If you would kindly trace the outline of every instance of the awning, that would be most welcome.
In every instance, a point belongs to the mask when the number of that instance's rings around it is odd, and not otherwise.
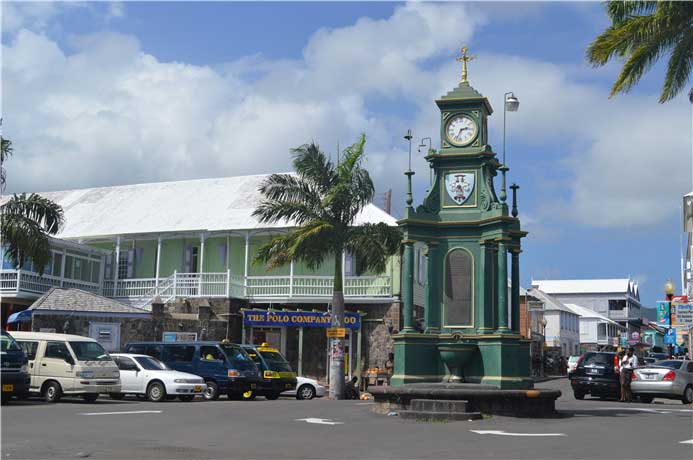
[[[7,320],[7,324],[15,323],[20,322],[30,322],[31,320],[32,310],[22,310],[24,311],[17,312],[10,315]]]

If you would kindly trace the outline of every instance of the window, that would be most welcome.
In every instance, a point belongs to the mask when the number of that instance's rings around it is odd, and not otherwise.
[[[98,342],[84,341],[71,341],[70,345],[79,361],[110,361],[110,357],[105,349]],[[101,338],[101,332],[107,332],[103,330],[99,330],[99,335]],[[108,331],[110,335],[110,331]]]
[[[598,340],[602,340],[606,338],[606,329],[607,325],[605,323],[602,323],[598,324]]]
[[[120,357],[114,357],[113,359],[118,366],[119,370],[124,371],[135,371],[140,370],[135,363],[130,357]]]
[[[191,248],[191,272],[194,273],[198,273],[199,259],[199,247],[195,246]]]
[[[157,359],[149,357],[136,357],[135,359],[140,365],[143,369],[148,370],[166,370],[170,369],[162,362]]]
[[[166,347],[167,353],[168,361],[179,362],[188,362],[192,361],[194,354],[195,350],[195,346],[171,345]]]
[[[626,300],[609,300],[608,302],[609,306],[609,310],[624,310],[626,307]]]
[[[158,359],[161,359],[163,350],[163,346],[161,345],[150,345],[146,347],[146,351],[144,354],[151,356]],[[136,351],[132,351],[133,353]]]
[[[609,366],[613,365],[614,361],[615,354],[611,353],[587,353],[582,363],[584,366],[591,365],[596,365]]]
[[[38,347],[38,342],[30,342],[26,341],[28,342],[18,342],[20,347],[24,352],[29,360],[34,360],[36,356],[36,352]]]
[[[207,360],[223,360],[223,356],[220,350],[215,346],[201,346],[200,349],[200,359]]]
[[[689,362],[687,366],[687,372],[692,373],[693,373],[693,362]]]
[[[2,334],[0,343],[2,352],[11,351],[18,351],[21,349],[17,343],[11,336],[6,334]]]
[[[128,251],[122,251],[119,253],[118,264],[118,279],[128,279]]]
[[[45,356],[47,358],[52,358],[64,360],[70,356],[69,352],[64,342],[48,342],[46,347]]]
[[[462,249],[454,249],[448,255],[446,259],[445,294],[446,315],[447,324],[458,325],[469,325],[472,321],[472,277],[473,261],[470,253]]]
[[[138,354],[147,354],[145,351],[145,345],[141,344],[134,344],[128,346],[126,351],[129,353]]]
[[[52,261],[52,274],[56,276],[62,276],[61,270],[62,268],[62,259],[63,255],[60,253],[55,253],[54,251]]]

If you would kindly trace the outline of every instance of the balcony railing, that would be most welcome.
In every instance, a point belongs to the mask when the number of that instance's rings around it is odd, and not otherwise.
[[[0,293],[17,295],[23,293],[37,297],[54,287],[72,287],[99,293],[107,297],[122,299],[139,300],[137,304],[149,302],[157,294],[164,302],[177,297],[230,297],[250,299],[283,299],[328,298],[332,297],[333,277],[327,276],[251,276],[247,277],[232,275],[229,271],[217,273],[176,273],[166,278],[145,278],[114,280],[105,280],[102,285],[74,280],[62,279],[48,275],[41,277],[34,273],[14,270],[1,270],[0,275]],[[388,276],[366,276],[362,277],[344,277],[344,297],[349,298],[388,298],[393,296],[391,278]]]

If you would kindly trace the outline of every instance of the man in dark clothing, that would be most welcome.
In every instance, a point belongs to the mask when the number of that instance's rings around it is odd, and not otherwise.
[[[345,387],[345,399],[359,399],[360,395],[359,390],[357,385],[358,377],[354,376],[351,380],[346,382]]]

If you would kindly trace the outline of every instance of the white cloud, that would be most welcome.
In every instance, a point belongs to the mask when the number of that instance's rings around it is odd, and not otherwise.
[[[361,19],[347,27],[319,30],[307,42],[301,59],[271,61],[260,55],[248,56],[215,69],[179,62],[163,62],[144,52],[135,37],[106,33],[72,38],[70,55],[43,34],[25,30],[28,15],[9,17],[16,32],[3,48],[3,111],[5,133],[14,141],[16,155],[8,165],[8,190],[46,190],[149,181],[284,171],[290,169],[289,148],[316,139],[328,153],[355,140],[360,132],[368,133],[368,164],[380,189],[394,187],[393,206],[401,206],[407,150],[402,137],[408,127],[415,131],[414,155],[419,137],[432,136],[437,145],[438,111],[432,101],[452,88],[459,77],[459,67],[450,59],[440,66],[437,58],[452,54],[463,43],[472,41],[476,30],[487,22],[482,10],[466,4],[411,4],[398,7],[391,17],[383,20]],[[606,88],[579,81],[573,69],[521,57],[480,53],[469,72],[473,84],[490,98],[498,112],[491,118],[492,142],[499,151],[503,93],[511,88],[521,98],[521,111],[512,115],[510,134],[513,143],[553,152],[544,159],[529,149],[521,154],[510,148],[510,162],[529,161],[537,165],[535,181],[563,170],[565,196],[547,196],[543,209],[532,210],[532,224],[540,229],[545,219],[564,217],[595,226],[651,225],[676,211],[679,193],[688,187],[688,167],[679,167],[688,157],[687,105],[675,102],[661,107],[650,97],[632,96],[606,101]],[[428,184],[428,169],[420,154],[415,157],[417,197]],[[395,115],[374,101],[408,104],[412,113]],[[117,16],[122,12],[116,7],[110,14]]]

